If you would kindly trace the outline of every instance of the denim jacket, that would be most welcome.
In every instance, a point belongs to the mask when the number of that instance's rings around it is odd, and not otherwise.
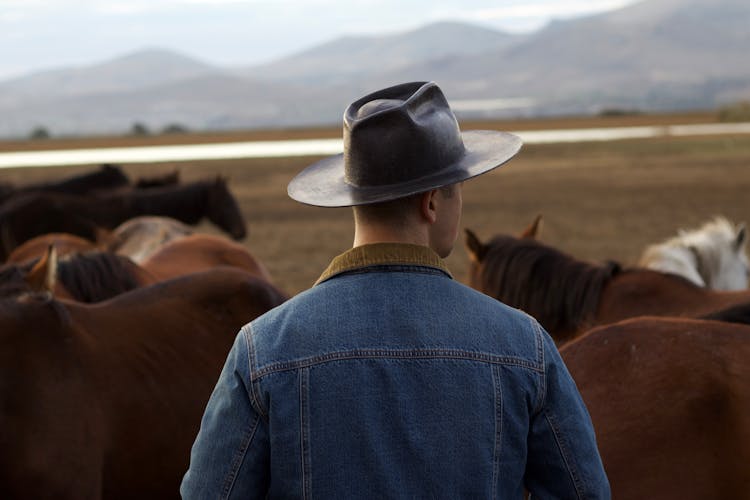
[[[538,499],[609,498],[609,487],[586,408],[550,337],[533,318],[452,280],[439,257],[427,248],[400,244],[376,244],[356,248],[336,258],[315,286],[241,328],[208,404],[181,489],[184,499],[316,498],[445,499],[523,498],[525,489]]]

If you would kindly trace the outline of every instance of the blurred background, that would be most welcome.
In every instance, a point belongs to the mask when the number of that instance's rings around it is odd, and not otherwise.
[[[338,126],[344,104],[374,89],[407,80],[434,80],[440,84],[461,119],[486,119],[716,110],[727,120],[747,119],[750,96],[750,3],[744,0],[469,1],[201,0],[4,0],[0,5],[0,138],[55,137],[79,135],[173,133],[192,131]]]

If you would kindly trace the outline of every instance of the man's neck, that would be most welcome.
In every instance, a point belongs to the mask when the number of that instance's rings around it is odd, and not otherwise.
[[[427,232],[418,228],[398,229],[390,227],[368,225],[355,227],[355,231],[353,247],[376,243],[404,243],[424,246],[429,247],[429,238]]]

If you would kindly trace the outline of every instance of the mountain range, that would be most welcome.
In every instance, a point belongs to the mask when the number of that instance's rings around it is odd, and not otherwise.
[[[288,127],[339,124],[345,104],[370,91],[403,81],[432,80],[439,83],[461,118],[480,118],[598,113],[607,110],[665,111],[712,108],[750,98],[750,3],[745,0],[645,0],[614,11],[550,24],[532,34],[512,34],[464,23],[442,22],[404,33],[339,38],[263,65],[232,67],[218,66],[167,49],[147,49],[91,66],[50,70],[0,82],[0,136],[24,136],[40,125],[54,135],[125,133],[137,122],[155,131],[173,123],[194,130]]]

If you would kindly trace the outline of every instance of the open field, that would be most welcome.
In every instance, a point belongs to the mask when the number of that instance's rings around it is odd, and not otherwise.
[[[750,136],[715,136],[688,138],[666,138],[609,142],[526,146],[516,158],[498,170],[465,184],[463,227],[472,228],[483,240],[501,232],[517,233],[539,213],[545,217],[542,240],[579,257],[591,260],[613,259],[626,264],[633,263],[645,245],[675,234],[679,227],[692,228],[720,213],[735,221],[750,221]],[[291,158],[127,165],[122,166],[131,177],[148,176],[179,169],[183,182],[221,174],[230,177],[230,187],[239,200],[248,223],[247,247],[266,264],[278,285],[289,293],[295,294],[311,285],[333,256],[350,247],[353,228],[349,209],[326,209],[299,205],[286,197],[286,184],[299,170],[318,158]],[[0,170],[0,182],[26,183],[65,176],[90,169],[90,166]],[[462,238],[447,262],[458,280],[465,281],[468,262]],[[221,136],[225,141],[279,138],[326,137],[318,133],[307,136],[303,130],[287,134],[276,133]],[[532,123],[507,122],[483,128],[532,129]],[[568,122],[568,127],[602,127],[602,121]],[[98,140],[77,140],[73,148],[103,145]],[[200,225],[200,230],[216,232],[208,223]],[[637,125],[654,123],[639,116]],[[4,150],[27,148],[5,144]],[[683,116],[672,123],[691,123]],[[463,129],[478,128],[477,124],[464,124]]]

